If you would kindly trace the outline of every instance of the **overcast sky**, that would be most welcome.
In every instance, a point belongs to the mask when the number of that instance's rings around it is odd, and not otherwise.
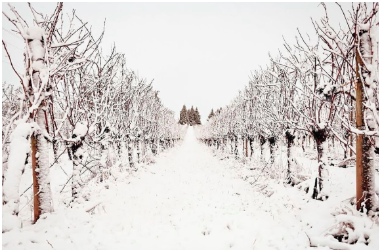
[[[99,34],[106,18],[106,29],[103,47],[105,52],[109,51],[111,44],[115,43],[118,51],[125,53],[129,67],[148,80],[154,79],[154,88],[160,91],[160,97],[165,105],[176,112],[177,118],[182,105],[198,107],[204,123],[211,109],[227,105],[249,81],[250,72],[269,62],[268,52],[274,55],[278,54],[278,49],[283,49],[283,35],[289,43],[293,43],[297,34],[297,28],[314,36],[314,32],[310,17],[318,21],[324,12],[319,3],[64,3],[63,11],[69,13],[75,8],[78,16],[90,23],[95,34]],[[17,69],[22,69],[23,41],[8,31],[12,28],[3,16],[2,36],[12,54]],[[2,80],[18,84],[17,78],[11,69],[3,49]],[[343,17],[335,4],[330,3],[328,6],[330,18],[337,22],[343,22]],[[46,14],[52,13],[56,5],[52,3],[32,4],[39,11]],[[21,15],[31,16],[26,3],[13,3]],[[10,13],[7,5],[2,3],[3,11]]]

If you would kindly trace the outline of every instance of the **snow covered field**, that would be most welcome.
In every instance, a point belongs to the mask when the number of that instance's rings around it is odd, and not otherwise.
[[[94,3],[67,5],[61,2],[54,4],[9,4],[3,14],[4,27],[3,52],[8,66],[3,75],[12,74],[15,79],[2,78],[2,248],[7,249],[212,249],[379,249],[379,84],[379,3],[324,4],[313,3],[307,7],[323,11],[312,19],[310,30],[298,27],[306,21],[301,14],[311,15],[304,5],[286,4],[273,8],[272,4],[243,5],[239,3],[185,4],[134,5],[104,4],[95,7]],[[269,42],[279,40],[268,36],[268,32],[284,39],[279,48]],[[289,15],[297,19],[295,23],[279,15],[297,9]],[[110,30],[126,37],[104,37]],[[270,50],[269,58],[256,53]],[[178,120],[175,112],[183,104]],[[92,8],[103,10],[93,16]],[[291,34],[290,29],[297,30],[295,38]],[[229,95],[236,86],[234,99]],[[256,28],[261,27],[265,19],[263,33]],[[188,103],[197,104],[187,110]]]
[[[186,137],[182,144],[160,155],[155,164],[140,167],[138,171],[130,174],[122,173],[117,180],[111,179],[101,184],[92,183],[85,190],[91,190],[91,201],[76,208],[64,208],[43,216],[35,225],[26,225],[20,230],[3,233],[3,249],[305,249],[310,248],[310,238],[316,239],[331,228],[335,222],[331,212],[337,208],[346,194],[354,194],[354,169],[334,168],[332,176],[339,176],[338,180],[332,181],[333,185],[346,192],[334,192],[335,196],[324,202],[309,199],[306,194],[293,187],[288,187],[263,178],[259,185],[252,185],[244,179],[247,170],[232,160],[221,160],[213,154],[211,149],[200,143],[195,139],[193,128],[189,127]],[[379,249],[379,228],[374,224],[366,221],[371,241],[368,247],[362,243],[350,247],[350,249]],[[266,189],[274,192],[262,192],[262,184],[268,184]],[[102,202],[89,212],[85,211]],[[363,230],[364,218],[360,222]]]

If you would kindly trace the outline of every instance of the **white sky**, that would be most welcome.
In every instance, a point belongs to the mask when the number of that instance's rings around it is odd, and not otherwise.
[[[297,28],[314,36],[314,32],[310,17],[318,21],[324,12],[319,3],[64,3],[63,11],[70,14],[73,8],[79,17],[89,22],[95,34],[99,34],[106,18],[106,30],[103,45],[104,51],[109,51],[111,44],[115,43],[118,51],[125,53],[129,68],[138,72],[140,76],[154,81],[153,87],[160,92],[160,97],[165,105],[176,112],[177,118],[184,103],[189,108],[193,105],[198,107],[203,121],[205,121],[212,108],[216,109],[226,105],[248,84],[250,72],[269,63],[268,52],[276,56],[279,48],[283,49],[283,36],[291,45],[295,40]],[[12,28],[3,16],[2,21],[2,38],[7,43],[17,69],[22,69],[23,42],[8,31]],[[11,69],[3,49],[2,80],[18,84],[17,78]],[[333,21],[344,23],[343,16],[335,4],[328,3],[329,16]],[[45,13],[52,13],[55,7],[54,3],[33,3],[36,10]],[[13,3],[20,14],[31,16],[26,3]],[[8,6],[2,3],[3,11],[10,14]]]

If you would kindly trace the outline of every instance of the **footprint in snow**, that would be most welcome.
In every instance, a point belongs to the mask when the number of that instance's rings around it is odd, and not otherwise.
[[[206,236],[204,235],[209,235],[211,231],[211,230],[206,227],[205,228],[202,232],[203,235]]]

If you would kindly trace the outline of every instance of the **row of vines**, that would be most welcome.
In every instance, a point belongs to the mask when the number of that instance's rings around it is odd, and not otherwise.
[[[346,23],[333,26],[329,20],[326,4],[322,4],[325,10],[325,16],[319,20],[312,20],[317,41],[313,41],[306,35],[299,31],[295,44],[291,45],[285,41],[283,50],[276,56],[270,57],[270,64],[252,73],[249,83],[230,104],[220,110],[203,126],[197,130],[198,138],[208,145],[239,157],[250,157],[254,152],[254,143],[263,150],[263,146],[268,144],[270,155],[269,163],[274,163],[275,153],[279,142],[286,146],[287,162],[284,177],[286,184],[298,185],[305,180],[297,170],[297,156],[294,152],[294,146],[314,149],[317,153],[318,169],[313,170],[317,173],[315,178],[311,180],[305,190],[312,193],[312,199],[327,200],[330,194],[328,169],[331,164],[327,150],[335,151],[338,143],[343,150],[343,159],[336,165],[343,166],[356,162],[357,173],[356,200],[357,209],[372,212],[379,210],[377,195],[375,191],[375,174],[378,170],[375,166],[375,153],[379,153],[379,94],[378,90],[379,78],[379,36],[378,3],[366,4],[353,4],[350,10],[344,10],[340,5],[341,15]]]
[[[50,168],[61,161],[62,156],[68,156],[73,168],[72,175],[67,177],[67,182],[71,184],[71,205],[80,202],[81,188],[91,180],[102,182],[112,173],[109,169],[116,168],[121,171],[137,170],[138,163],[150,162],[155,155],[172,146],[180,140],[184,132],[175,119],[174,112],[164,107],[156,91],[152,88],[152,84],[141,78],[133,71],[127,68],[125,55],[116,51],[114,46],[108,56],[103,53],[101,47],[105,29],[98,37],[94,36],[88,23],[84,22],[74,11],[68,15],[63,12],[63,3],[58,3],[54,12],[50,16],[40,13],[28,4],[33,17],[31,22],[26,21],[13,6],[9,6],[9,13],[3,12],[4,17],[14,26],[13,32],[25,41],[24,62],[24,72],[13,71],[19,77],[19,83],[3,83],[2,102],[3,200],[3,232],[19,224],[18,216],[20,199],[19,186],[25,167],[31,165],[33,174],[30,179],[33,196],[34,222],[38,220],[41,214],[52,212],[52,195],[50,187]],[[3,47],[13,68],[12,55],[8,53],[7,45],[3,40]]]

